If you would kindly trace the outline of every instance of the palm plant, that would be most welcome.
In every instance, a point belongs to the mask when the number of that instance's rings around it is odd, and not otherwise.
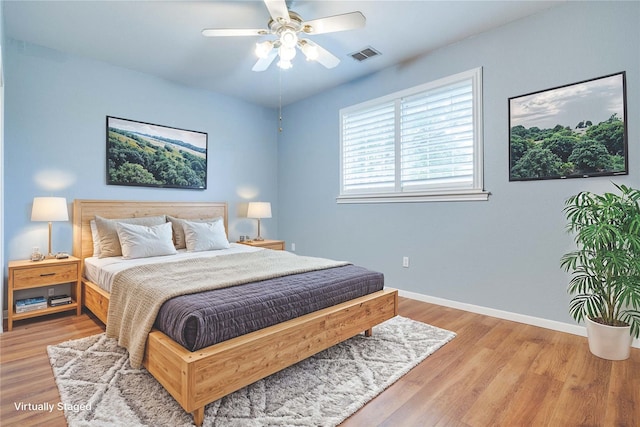
[[[561,265],[565,271],[573,273],[567,290],[573,297],[570,303],[570,313],[575,320],[581,322],[586,315],[593,321],[610,326],[631,326],[631,335],[637,339],[640,335],[640,191],[621,185],[614,184],[621,194],[605,193],[600,195],[589,192],[582,192],[566,200],[564,211],[568,221],[567,229],[575,234],[577,249],[564,255],[561,260]]]

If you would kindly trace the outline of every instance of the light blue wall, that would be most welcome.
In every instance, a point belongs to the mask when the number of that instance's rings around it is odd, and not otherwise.
[[[228,201],[230,216],[229,228],[231,240],[242,234],[255,234],[257,226],[255,221],[240,217],[248,199],[271,201],[277,216],[277,115],[275,111],[225,96],[179,85],[148,75],[8,39],[5,54],[6,99],[5,132],[5,250],[7,260],[28,258],[33,246],[47,247],[47,224],[29,221],[33,197],[50,195],[66,197],[69,204],[76,198],[125,200]],[[106,186],[105,157],[105,119],[107,115],[199,131],[208,132],[208,185],[206,190],[186,190],[115,186]],[[72,229],[69,223],[54,223],[54,251],[72,251]],[[277,220],[263,220],[263,236],[277,237]]]
[[[613,189],[608,178],[522,182],[508,182],[508,98],[621,71],[627,71],[629,156],[630,174],[614,181],[640,187],[640,25],[640,2],[571,2],[565,5],[433,52],[418,59],[342,86],[284,108],[285,129],[279,140],[279,237],[296,244],[297,253],[349,260],[384,273],[388,286],[426,295],[563,322],[572,322],[567,313],[566,275],[559,267],[560,256],[572,248],[572,239],[565,231],[563,203],[568,196],[582,190],[603,191]],[[492,193],[488,202],[457,202],[348,205],[335,204],[339,188],[339,110],[344,107],[479,66],[483,66],[485,188]],[[401,266],[403,256],[411,257],[409,269]]]

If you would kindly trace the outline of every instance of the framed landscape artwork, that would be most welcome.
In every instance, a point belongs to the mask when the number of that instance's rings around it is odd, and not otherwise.
[[[626,118],[626,94],[625,71],[615,74],[515,97],[509,98],[509,139],[510,181],[572,178],[628,174],[628,148]]]
[[[107,184],[114,185],[144,186],[169,188],[206,189],[207,181],[207,155],[208,133],[199,132],[107,116],[106,120],[107,166]]]

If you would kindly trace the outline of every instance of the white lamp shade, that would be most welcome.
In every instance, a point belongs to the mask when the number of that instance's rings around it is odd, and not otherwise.
[[[66,199],[61,197],[35,197],[33,201],[31,220],[34,221],[68,221],[69,217]]]
[[[272,216],[271,210],[271,206],[270,202],[250,202],[248,206],[247,217],[250,218],[271,218]]]

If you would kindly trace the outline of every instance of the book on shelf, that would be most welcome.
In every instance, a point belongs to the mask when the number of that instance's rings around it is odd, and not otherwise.
[[[66,301],[52,302],[48,304],[52,307],[54,307],[63,305],[67,305],[72,303],[72,300],[64,300]]]
[[[71,304],[72,300],[70,296],[66,295],[56,295],[58,296],[50,296],[48,300],[51,307],[60,305]]]
[[[25,306],[27,305],[38,304],[46,301],[45,297],[41,296],[37,297],[27,298],[16,300],[16,305]]]
[[[16,313],[22,313],[42,309],[47,308],[47,300],[43,297],[35,297],[33,298],[29,298],[17,300],[15,304],[16,308]]]

